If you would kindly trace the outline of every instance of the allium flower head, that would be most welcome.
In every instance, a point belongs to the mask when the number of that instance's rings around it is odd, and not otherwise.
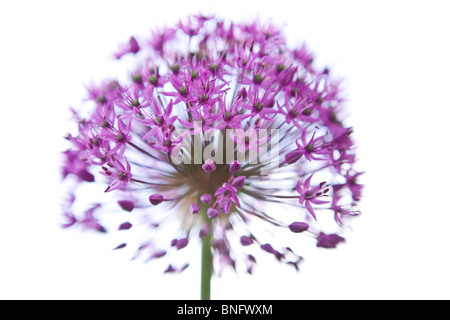
[[[334,248],[344,240],[341,234],[349,217],[359,214],[355,207],[361,196],[362,185],[356,181],[362,173],[355,170],[354,144],[351,138],[351,128],[346,127],[340,111],[344,102],[339,90],[339,81],[334,80],[329,69],[316,69],[312,55],[305,46],[292,49],[287,46],[282,31],[273,24],[266,25],[257,21],[250,23],[228,23],[213,16],[194,15],[180,22],[172,28],[165,28],[149,33],[147,37],[131,37],[113,56],[117,61],[125,57],[135,60],[137,66],[124,81],[109,79],[88,88],[85,110],[73,111],[79,132],[66,136],[70,146],[64,153],[63,178],[73,177],[78,189],[71,190],[73,200],[65,206],[63,228],[79,227],[104,233],[116,230],[122,235],[137,229],[144,230],[141,242],[129,243],[121,242],[113,249],[136,248],[135,258],[142,257],[145,261],[173,256],[165,253],[179,251],[210,236],[214,268],[217,272],[227,266],[237,270],[241,266],[251,273],[256,262],[255,251],[273,255],[276,260],[298,269],[302,257],[291,248],[297,242],[282,244],[270,234],[290,234],[294,239],[313,238],[318,248]],[[78,191],[88,184],[97,185],[104,193],[77,213]],[[188,267],[189,261],[177,265],[168,260],[165,272],[180,272]],[[321,224],[330,218],[335,220],[336,230]],[[178,230],[165,229],[168,221],[175,222]]]

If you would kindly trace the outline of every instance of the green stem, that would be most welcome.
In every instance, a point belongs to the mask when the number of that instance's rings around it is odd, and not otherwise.
[[[212,234],[212,224],[208,220],[209,229],[210,229],[208,234],[204,236],[202,240],[201,275],[201,300],[210,300],[211,285],[212,267],[212,261],[213,263],[212,256],[211,242]],[[209,220],[206,216],[205,213],[205,218]]]

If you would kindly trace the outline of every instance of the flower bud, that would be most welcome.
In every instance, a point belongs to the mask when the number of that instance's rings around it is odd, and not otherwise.
[[[135,207],[133,202],[126,200],[122,200],[118,201],[118,203],[121,208],[126,211],[131,212],[134,208]]]
[[[289,228],[290,230],[295,233],[300,233],[308,230],[309,229],[309,225],[307,223],[301,222],[295,222],[291,224],[290,223]]]
[[[241,166],[239,162],[236,160],[234,160],[230,165],[229,170],[231,173],[235,173],[241,170]]]
[[[136,53],[140,51],[140,47],[135,37],[132,36],[129,41],[129,49],[131,53]]]
[[[345,239],[336,234],[326,234],[322,232],[321,231],[318,237],[317,236],[317,241],[316,246],[319,247],[330,249],[336,248],[339,243],[344,242],[345,242]]]
[[[253,244],[253,240],[250,237],[246,236],[241,236],[240,241],[241,245],[245,246],[249,246],[249,245]]]
[[[132,224],[128,222],[126,222],[122,223],[119,227],[118,230],[127,230],[131,228],[132,226]]]
[[[235,178],[234,178],[231,184],[231,186],[237,189],[242,188],[244,186],[246,177],[244,176],[239,176]]]
[[[210,204],[212,200],[212,198],[211,194],[203,194],[200,198],[201,201],[206,204]]]
[[[202,167],[204,171],[208,173],[213,172],[216,168],[214,161],[210,159],[206,160],[204,165]]]
[[[192,214],[197,214],[200,210],[200,206],[196,203],[192,203],[190,206],[190,210]]]
[[[211,208],[210,207],[207,211],[207,215],[209,219],[212,219],[218,216],[219,214],[218,210]]]
[[[303,153],[302,151],[298,150],[294,150],[288,153],[287,152],[285,159],[288,164],[292,164],[299,160],[302,157]]]
[[[164,199],[162,195],[160,194],[154,194],[150,196],[149,195],[149,200],[152,205],[157,205],[161,203]]]
[[[188,242],[189,242],[187,238],[182,238],[184,239],[179,239],[176,244],[175,247],[176,245],[177,250],[180,250],[187,246]]]
[[[210,233],[210,229],[208,223],[205,222],[202,226],[200,231],[199,233],[199,237],[202,239],[207,235]]]

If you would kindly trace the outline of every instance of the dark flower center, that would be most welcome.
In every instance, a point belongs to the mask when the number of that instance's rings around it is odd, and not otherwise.
[[[179,71],[179,66],[176,62],[175,64],[170,65],[170,69],[172,70],[172,73],[173,71],[176,75]]]
[[[255,84],[260,84],[262,83],[264,79],[261,75],[257,74],[256,75],[255,73],[254,78],[253,80]]]
[[[154,84],[154,86],[157,82],[157,79],[155,75],[153,74],[149,76],[148,81],[148,82]]]
[[[106,102],[106,99],[104,95],[101,95],[97,96],[96,100],[97,102],[102,104]]]
[[[135,74],[132,76],[132,80],[136,83],[140,83],[142,82],[142,78],[141,74]]]
[[[298,114],[298,112],[294,110],[292,110],[289,112],[289,116],[292,118],[295,118]]]
[[[302,114],[306,116],[307,116],[311,115],[312,111],[311,108],[305,108],[307,109],[303,110]]]
[[[261,102],[257,103],[259,102],[255,102],[254,107],[255,110],[256,108],[257,112],[258,112],[262,110],[263,108],[263,104]]]

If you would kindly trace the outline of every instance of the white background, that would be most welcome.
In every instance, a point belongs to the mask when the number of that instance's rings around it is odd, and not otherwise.
[[[70,127],[68,106],[78,106],[84,94],[84,85],[114,72],[109,56],[119,43],[133,34],[143,36],[159,24],[170,24],[190,13],[213,13],[240,21],[258,16],[285,25],[285,32],[294,45],[305,41],[317,56],[319,65],[330,66],[335,74],[345,77],[350,118],[359,148],[359,168],[366,171],[363,181],[366,185],[361,205],[362,215],[353,222],[353,230],[346,243],[334,251],[316,250],[307,256],[300,273],[271,261],[258,265],[253,276],[226,274],[212,281],[212,299],[450,299],[450,278],[448,182],[449,178],[449,118],[450,32],[449,6],[446,1],[233,1],[189,1],[1,1],[0,12],[0,291],[0,299],[197,299],[199,295],[199,264],[193,256],[190,267],[182,275],[162,275],[160,266],[130,261],[118,251],[111,251],[111,243],[107,237],[59,230],[61,191],[59,171],[60,159],[59,152],[66,146],[62,138]]]

